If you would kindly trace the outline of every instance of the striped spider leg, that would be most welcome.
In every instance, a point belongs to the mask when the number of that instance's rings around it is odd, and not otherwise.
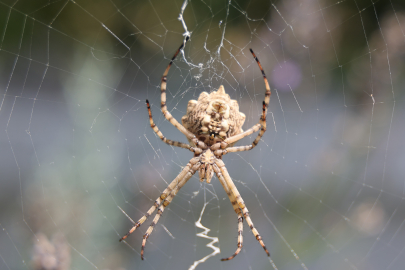
[[[163,74],[161,81],[161,110],[166,119],[181,132],[186,136],[188,140],[197,146],[203,149],[206,149],[207,147],[205,144],[196,138],[195,134],[194,134],[188,130],[175,119],[167,109],[166,100],[167,80],[167,76],[172,64],[174,60],[182,49],[187,41],[188,41],[189,37],[187,35],[185,42],[181,44],[181,45],[176,52],[172,58],[169,64]]]
[[[180,173],[169,185],[155,201],[153,206],[148,210],[146,214],[139,219],[135,224],[133,221],[133,227],[118,241],[122,241],[124,240],[131,234],[141,225],[145,222],[148,217],[161,205],[162,201],[166,199],[171,193],[179,184],[184,177],[191,168],[191,163],[188,163],[186,166]],[[124,211],[123,214],[127,215]]]
[[[253,234],[267,254],[269,256],[271,256],[265,245],[259,233],[255,227],[252,221],[248,210],[240,194],[232,180],[225,166],[225,165],[221,159],[216,159],[215,162],[214,169],[218,178],[226,191],[229,190],[228,195],[232,205],[236,205],[240,208]],[[227,258],[223,258],[222,261],[224,261],[232,259],[240,252],[243,242],[241,235],[243,231],[243,226],[240,225],[239,213],[237,212],[239,224],[238,229],[239,229],[238,234],[238,247],[235,253],[231,256]]]
[[[259,60],[251,48],[250,51],[255,59],[261,71],[264,80],[266,92],[265,93],[265,98],[263,102],[262,114],[260,118],[259,123],[255,125],[251,128],[243,132],[227,138],[222,142],[214,144],[216,145],[211,146],[211,150],[225,149],[227,150],[220,150],[215,152],[216,155],[223,155],[227,153],[233,152],[246,151],[253,149],[258,143],[265,132],[267,127],[266,120],[267,109],[269,104],[271,93],[270,87],[267,78]],[[251,145],[244,146],[230,147],[228,146],[233,144],[243,138],[250,135],[255,132],[259,131],[259,129],[261,130]]]
[[[263,77],[266,91],[263,103],[262,113],[258,124],[249,129],[244,132],[239,133],[213,145],[210,148],[218,158],[215,162],[214,169],[217,176],[228,195],[229,198],[238,216],[238,248],[232,256],[221,259],[224,261],[233,259],[241,250],[243,243],[243,239],[242,235],[243,229],[243,218],[240,217],[240,212],[241,210],[252,232],[269,257],[270,254],[257,230],[254,226],[247,208],[239,192],[233,182],[222,160],[221,161],[222,156],[228,153],[234,152],[247,151],[253,149],[259,142],[266,131],[267,126],[266,121],[267,108],[269,104],[271,92],[267,78],[259,60],[258,59],[252,49],[250,50],[258,65]],[[231,147],[229,146],[243,138],[261,130],[251,145]]]
[[[243,244],[243,217],[242,213],[233,193],[232,192],[229,188],[225,180],[222,176],[222,174],[218,166],[214,165],[213,168],[220,182],[229,198],[234,209],[238,217],[238,238],[237,249],[233,255],[227,258],[220,259],[223,261],[231,260],[232,259],[237,255],[238,255],[242,248]]]
[[[174,60],[184,46],[184,42],[177,50],[163,74],[161,81],[161,110],[165,118],[182,133],[186,136],[189,144],[167,139],[154,123],[149,101],[146,101],[151,128],[163,142],[169,145],[186,149],[194,153],[194,157],[190,161],[155,201],[152,207],[136,223],[121,209],[124,214],[132,221],[133,227],[120,240],[124,240],[142,224],[157,210],[154,218],[143,237],[141,252],[141,258],[144,259],[144,251],[147,240],[165,209],[188,180],[198,171],[200,180],[209,183],[215,173],[228,196],[238,217],[238,243],[236,251],[231,257],[221,259],[225,261],[230,260],[240,253],[243,245],[243,220],[246,220],[253,234],[269,257],[270,255],[251,219],[249,212],[240,194],[232,180],[221,157],[227,153],[252,150],[259,142],[266,130],[266,115],[271,93],[267,79],[261,65],[254,52],[250,50],[262,73],[266,89],[262,112],[259,123],[244,132],[242,127],[246,117],[239,109],[238,101],[230,99],[222,84],[218,90],[210,93],[202,92],[197,100],[189,100],[186,115],[182,117],[182,125],[177,121],[166,108],[166,93],[167,75]],[[259,131],[259,133],[251,145],[243,146],[233,146],[238,140]]]
[[[200,168],[201,164],[198,157],[196,157],[191,159],[188,165],[187,165],[189,168],[182,180],[179,182],[168,196],[160,205],[156,214],[152,222],[143,237],[141,252],[141,258],[143,261],[144,257],[143,255],[147,239],[149,237],[162,214],[165,209],[171,202],[177,193],[184,185],[196,172],[199,168]]]

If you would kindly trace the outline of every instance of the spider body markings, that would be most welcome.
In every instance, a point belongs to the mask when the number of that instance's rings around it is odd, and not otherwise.
[[[213,93],[202,92],[197,100],[189,100],[186,115],[182,117],[182,125],[173,117],[167,109],[166,102],[166,93],[167,75],[174,60],[185,44],[184,42],[176,52],[165,71],[161,80],[161,110],[166,119],[188,138],[189,144],[179,142],[167,139],[154,123],[148,99],[146,103],[151,127],[160,139],[167,144],[177,147],[184,148],[194,153],[194,156],[184,168],[155,201],[154,205],[147,211],[145,215],[135,222],[121,209],[124,214],[132,221],[133,227],[120,240],[124,240],[140,226],[157,208],[157,213],[143,237],[141,252],[141,258],[144,259],[144,250],[147,240],[165,209],[170,203],[181,188],[198,171],[200,180],[209,183],[215,173],[228,196],[238,217],[238,238],[237,249],[232,256],[220,260],[224,261],[233,259],[241,251],[243,244],[243,219],[246,220],[253,234],[268,255],[271,256],[251,219],[249,212],[240,194],[232,180],[221,157],[227,153],[251,150],[257,145],[266,130],[266,115],[271,93],[266,76],[258,59],[252,50],[250,50],[262,73],[265,85],[265,97],[263,103],[262,113],[259,122],[248,130],[243,131],[242,127],[246,117],[243,113],[239,111],[239,106],[236,100],[231,100],[222,85]],[[252,144],[244,146],[232,146],[239,140],[258,131],[259,132]]]

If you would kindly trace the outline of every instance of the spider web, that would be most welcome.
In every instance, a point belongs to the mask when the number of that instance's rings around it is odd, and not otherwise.
[[[401,0],[376,1],[362,0],[201,1],[196,0],[142,1],[71,1],[1,1],[0,7],[0,269],[343,269],[402,269],[405,262],[405,173],[404,116],[405,62],[405,7]],[[174,117],[179,120],[185,114],[188,100],[197,98],[202,91],[215,91],[221,84],[246,115],[245,130],[258,122],[265,89],[260,71],[248,48],[255,51],[269,79],[272,92],[269,109],[267,131],[255,150],[226,155],[224,161],[251,214],[252,219],[272,255],[269,259],[244,223],[244,249],[232,260],[224,263],[219,260],[234,253],[237,242],[237,217],[227,196],[215,177],[211,184],[199,183],[196,175],[184,186],[163,214],[147,242],[144,262],[140,258],[141,243],[151,217],[122,244],[117,241],[132,225],[121,211],[120,207],[135,221],[145,214],[156,198],[176,176],[192,156],[188,151],[164,144],[150,128],[144,99],[149,99],[156,124],[167,138],[184,142],[185,138],[160,114],[160,79],[173,54],[187,35],[190,39],[174,63],[168,75],[167,105]],[[253,141],[255,134],[240,141],[237,145],[247,145]]]

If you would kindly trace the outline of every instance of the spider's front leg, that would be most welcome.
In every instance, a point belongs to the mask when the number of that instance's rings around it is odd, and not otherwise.
[[[185,176],[184,177],[173,190],[170,194],[162,203],[159,207],[157,213],[149,227],[143,237],[141,252],[141,258],[143,261],[144,257],[143,256],[146,243],[147,240],[151,234],[154,228],[161,216],[166,207],[169,205],[177,193],[185,184],[196,172],[200,167],[201,163],[197,161],[199,161],[199,157],[194,157],[196,158],[191,159],[190,164],[192,165],[190,169],[187,171]]]
[[[161,202],[167,198],[171,193],[180,183],[196,162],[196,160],[194,163],[194,157],[185,167],[180,173],[169,185],[155,201],[153,206],[148,210],[146,214],[139,219],[135,224],[133,221],[133,227],[129,230],[127,234],[125,235],[119,240],[120,242],[124,240],[131,234],[141,225],[145,222],[148,217],[160,206]],[[124,214],[128,216],[123,210],[121,210]]]
[[[271,255],[270,254],[262,240],[262,238],[256,228],[255,228],[250,216],[249,212],[240,194],[232,180],[222,160],[218,159],[215,160],[215,165],[219,168],[220,172],[221,173],[217,173],[218,179],[222,182],[220,183],[224,182],[227,187],[228,187],[235,198],[236,201],[239,207],[242,211],[245,218],[253,234],[263,248],[269,257]]]
[[[220,261],[225,261],[233,259],[235,256],[239,254],[242,248],[243,244],[243,216],[238,204],[233,194],[228,186],[225,181],[220,170],[216,164],[214,164],[213,168],[219,180],[228,196],[235,211],[238,217],[238,238],[237,249],[233,255],[227,258],[220,259],[222,260]]]

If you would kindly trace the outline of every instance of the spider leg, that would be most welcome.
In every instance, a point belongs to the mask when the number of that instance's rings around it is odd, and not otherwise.
[[[147,240],[153,231],[154,227],[157,223],[166,207],[169,205],[177,193],[184,185],[195,173],[201,165],[198,161],[198,163],[194,164],[191,169],[188,170],[185,176],[178,184],[173,190],[170,194],[163,202],[159,207],[157,213],[149,227],[143,237],[141,252],[141,258],[143,261],[144,257],[143,256],[146,243]]]
[[[242,248],[243,244],[243,216],[235,197],[231,191],[226,183],[225,179],[224,179],[220,170],[216,164],[214,164],[213,168],[224,189],[228,196],[234,209],[234,210],[238,216],[238,239],[237,248],[234,254],[231,256],[227,258],[222,258],[221,261],[225,261],[233,259],[236,255],[238,255]]]
[[[192,160],[196,158],[193,158],[185,167],[180,173],[169,185],[155,201],[153,206],[148,210],[146,214],[142,217],[135,223],[133,222],[134,226],[130,229],[126,235],[125,235],[119,240],[120,242],[124,240],[131,234],[141,225],[145,222],[148,217],[156,210],[164,199],[166,199],[169,195],[181,181],[193,165]]]
[[[228,153],[234,152],[247,151],[253,149],[259,142],[266,130],[266,110],[265,103],[263,100],[263,109],[262,111],[261,122],[263,118],[263,124],[261,124],[261,128],[259,133],[251,145],[239,146],[233,147],[229,147],[225,149],[221,149],[217,150],[216,155],[224,155]],[[253,128],[235,136],[235,141],[239,140],[246,136],[251,134],[259,129],[260,124],[256,124]],[[246,132],[250,132],[250,134],[245,134]]]
[[[171,140],[166,138],[158,128],[156,124],[154,123],[151,110],[150,105],[148,100],[146,100],[146,103],[148,111],[149,117],[150,125],[153,130],[162,141],[169,145],[170,145],[187,149],[193,152],[198,154],[201,153],[201,149],[192,147],[189,144],[183,143],[176,141]]]
[[[263,103],[263,110],[258,124],[255,125],[251,128],[239,134],[229,137],[222,142],[216,144],[211,147],[212,150],[216,150],[221,148],[224,149],[230,144],[234,143],[239,140],[251,134],[260,130],[259,134],[257,136],[251,145],[239,147],[233,147],[227,148],[227,152],[223,152],[226,154],[228,152],[234,152],[245,151],[253,149],[257,145],[261,138],[264,134],[266,130],[266,120],[267,108],[269,104],[271,92],[269,84],[267,78],[263,69],[258,59],[251,48],[250,51],[255,59],[260,69],[263,76],[266,91],[265,96]]]
[[[264,81],[266,90],[265,95],[264,103],[266,104],[266,109],[268,105],[269,104],[271,92],[267,78],[259,60],[258,59],[252,49],[250,49],[250,51],[255,59],[261,71]]]
[[[193,141],[195,145],[203,149],[207,148],[206,144],[198,140],[195,135],[191,132],[189,131],[176,120],[167,109],[166,102],[166,97],[167,77],[168,73],[173,62],[176,57],[183,47],[184,47],[185,43],[182,43],[172,58],[169,64],[163,74],[161,81],[161,110],[166,119],[181,132],[189,139]],[[188,38],[187,36],[186,41],[187,43]]]
[[[269,257],[271,255],[270,254],[262,240],[262,238],[256,228],[255,228],[250,216],[249,212],[240,194],[232,180],[222,160],[216,158],[215,163],[223,174],[217,174],[218,178],[220,177],[224,179],[219,181],[225,181],[225,182],[233,194],[238,204],[238,205],[242,211],[245,218],[253,234],[263,248]]]

